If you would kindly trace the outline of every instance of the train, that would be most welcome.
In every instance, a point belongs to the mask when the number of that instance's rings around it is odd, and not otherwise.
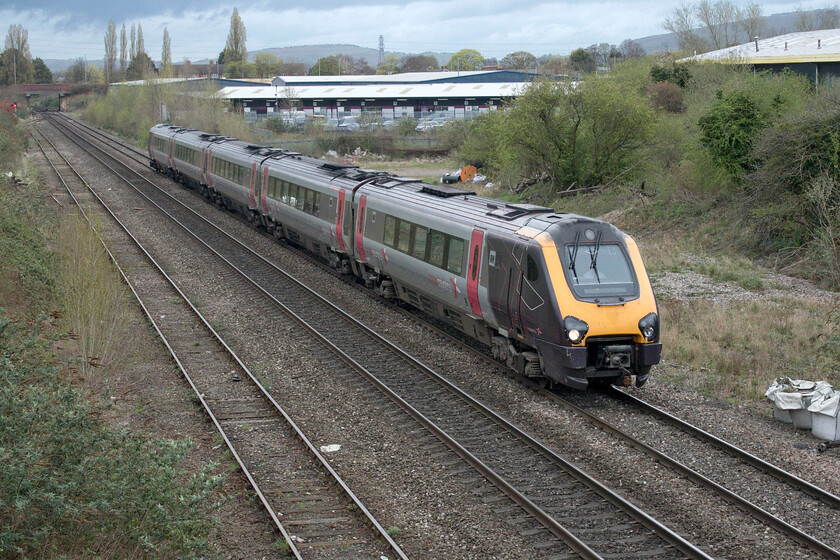
[[[293,151],[253,144],[233,138],[164,123],[150,128],[148,147],[151,166],[278,238],[302,247],[325,260],[341,274],[351,275],[386,299],[411,305],[481,343],[512,370],[546,384],[560,384],[577,389],[606,384],[643,386],[661,357],[660,320],[657,302],[637,244],[631,237],[605,221],[540,206],[491,199],[455,186],[429,184],[410,178],[306,156]]]

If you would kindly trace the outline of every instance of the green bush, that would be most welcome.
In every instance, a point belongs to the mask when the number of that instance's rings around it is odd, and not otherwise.
[[[601,80],[592,78],[573,87],[554,81],[535,82],[503,112],[492,113],[476,120],[459,154],[462,160],[483,164],[498,181],[510,187],[521,178],[546,176],[551,183],[563,189],[609,183],[620,177],[626,178],[636,164],[639,150],[650,136],[654,115],[643,94],[632,80]]]
[[[733,177],[740,178],[754,168],[751,151],[757,132],[768,124],[768,118],[760,109],[757,102],[744,92],[736,91],[725,94],[720,90],[717,95],[717,100],[709,112],[702,116],[698,122],[701,132],[700,141],[710,152],[714,161],[731,173]]]
[[[187,440],[144,440],[124,431],[105,428],[91,405],[56,366],[47,346],[52,342],[48,332],[18,328],[6,317],[0,314],[0,368],[4,373],[4,383],[0,385],[0,414],[4,418],[0,430],[0,514],[0,552],[19,557],[96,556],[117,550],[125,557],[148,555],[196,557],[206,552],[206,536],[211,526],[200,507],[220,481],[205,472],[190,474],[179,468],[179,461],[192,444]]]

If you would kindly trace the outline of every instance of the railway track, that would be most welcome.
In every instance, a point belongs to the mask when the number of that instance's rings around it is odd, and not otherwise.
[[[99,197],[53,143],[39,130],[42,141],[33,132],[33,137],[69,195],[89,222],[88,212],[97,202],[110,217],[114,227],[100,228],[100,239],[233,456],[294,558],[408,558],[290,417],[235,353],[150,252],[129,230],[103,198]]]
[[[525,530],[534,532],[536,545],[549,557],[618,558],[709,558],[704,552],[587,475],[582,471],[458,389],[414,358],[406,354],[232,238],[222,235],[202,218],[135,176],[131,180],[151,200],[162,207],[197,239],[212,239],[213,251],[228,262],[242,278],[252,277],[252,286],[263,294],[263,302],[257,304],[269,323],[281,311],[323,344],[335,356],[332,374],[373,384],[384,395],[419,423],[418,442],[427,442],[428,431],[452,450],[437,457],[441,461],[451,461],[453,452],[516,503],[523,513],[521,524],[532,525],[535,519],[540,526]],[[504,496],[487,496],[486,500],[501,501],[504,509]],[[456,461],[452,467],[463,472],[463,463]]]
[[[720,439],[634,398],[615,388],[609,396],[609,403],[582,401],[576,397],[564,400],[549,392],[543,393],[616,437],[701,486],[710,490],[761,522],[824,557],[840,559],[840,553],[827,543],[835,542],[839,536],[830,529],[840,526],[840,500],[835,496],[807,482]],[[670,433],[637,437],[610,424],[604,416],[614,416],[616,407],[622,401],[645,416],[632,425],[649,425],[652,417],[659,423],[666,423],[673,428]],[[681,457],[682,463],[667,456],[667,449],[657,450],[655,444],[676,437],[694,438],[701,446],[697,456]],[[809,527],[807,531],[797,527],[798,521],[797,511],[816,508],[823,511],[826,522],[823,527]],[[690,468],[686,464],[696,465],[705,462],[713,466],[704,472]],[[722,478],[717,471],[738,474]],[[484,359],[488,359],[485,354],[478,352]]]

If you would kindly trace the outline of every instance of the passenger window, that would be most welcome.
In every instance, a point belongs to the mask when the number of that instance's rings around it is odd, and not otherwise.
[[[445,235],[440,232],[432,230],[430,233],[429,247],[429,263],[440,268],[444,268],[444,263]]]
[[[313,213],[315,215],[319,215],[320,209],[320,203],[321,193],[319,192],[314,192]]]
[[[297,189],[296,185],[289,184],[289,206],[295,207],[297,203]]]
[[[479,261],[479,246],[477,243],[474,248],[473,257],[472,255],[473,263],[471,274],[471,278],[473,281],[476,280]]]
[[[421,260],[425,260],[428,231],[428,228],[420,226],[415,226],[413,238],[414,238],[412,253],[412,256]]]
[[[301,210],[303,209],[304,202],[305,190],[301,187],[296,185],[292,185],[292,191],[295,195],[295,208]]]
[[[409,251],[410,236],[411,228],[411,224],[407,222],[401,220],[399,224],[399,233],[397,242],[398,246],[397,248],[399,251],[407,254]]]
[[[449,243],[447,265],[447,270],[460,276],[462,272],[462,265],[464,253],[464,241],[456,238],[450,238]]]
[[[388,246],[392,247],[396,246],[395,245],[396,220],[391,216],[386,216],[385,223],[383,243]]]
[[[304,211],[311,214],[312,212],[313,206],[314,192],[310,189],[305,189],[305,198]]]
[[[528,254],[527,259],[526,277],[528,281],[533,282],[539,280],[539,269],[536,262],[532,256]]]
[[[289,183],[285,181],[281,181],[282,187],[282,201],[283,203],[288,205],[289,203]]]

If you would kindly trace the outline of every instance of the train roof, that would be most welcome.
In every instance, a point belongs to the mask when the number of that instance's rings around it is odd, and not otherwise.
[[[283,149],[253,144],[232,138],[169,125],[156,125],[177,134],[181,134],[199,141],[219,143],[214,149],[224,152],[223,146],[230,146],[238,157],[282,160],[283,169],[278,169],[285,174],[304,178],[316,184],[328,184],[341,189],[352,190],[361,183],[360,192],[378,198],[377,194],[387,194],[387,202],[403,207],[409,212],[422,212],[449,221],[475,227],[533,238],[536,234],[559,222],[572,222],[581,220],[601,221],[571,213],[557,212],[550,208],[530,204],[512,203],[479,195],[473,191],[452,186],[427,184],[415,178],[397,176],[383,171],[363,169],[355,165],[330,162]]]

